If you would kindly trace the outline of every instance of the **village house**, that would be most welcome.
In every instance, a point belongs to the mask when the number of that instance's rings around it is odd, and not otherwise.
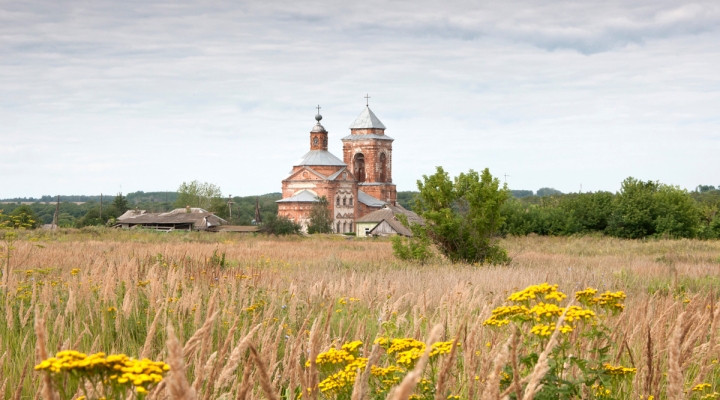
[[[392,144],[394,140],[385,134],[386,128],[375,114],[367,106],[350,126],[350,134],[342,138],[343,148],[343,160],[328,152],[328,131],[321,125],[322,116],[318,113],[315,117],[317,122],[310,132],[310,150],[295,163],[290,173],[282,182],[282,199],[278,201],[278,215],[289,218],[302,226],[303,231],[307,230],[310,212],[316,202],[323,196],[328,200],[333,218],[333,230],[337,233],[349,233],[356,232],[356,221],[363,217],[388,205],[396,206],[396,186],[392,182]]]
[[[370,213],[360,218],[356,222],[357,237],[399,235],[409,237],[413,236],[412,231],[407,227],[403,225],[397,215],[404,215],[409,225],[415,224],[424,225],[424,221],[415,213],[406,209],[399,204],[395,205],[386,204],[382,209]]]
[[[181,230],[208,230],[212,231],[223,225],[227,225],[227,221],[201,208],[195,208],[185,207],[162,213],[148,213],[144,210],[129,210],[118,218],[115,227],[127,229],[132,228],[141,228],[158,230],[162,231]]]

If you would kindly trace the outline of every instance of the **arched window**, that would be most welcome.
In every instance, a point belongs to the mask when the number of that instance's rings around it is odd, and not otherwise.
[[[338,205],[339,207],[340,203],[340,196],[338,195],[336,199],[336,205]]]
[[[354,158],[353,167],[355,176],[358,182],[365,182],[366,177],[365,176],[365,164],[364,155],[361,153],[357,153]]]
[[[347,222],[343,223],[343,233],[347,232],[347,223],[345,223]]]
[[[351,205],[352,207],[353,203],[353,198],[351,195],[349,198],[349,205]]]
[[[380,182],[384,182],[388,181],[387,164],[387,158],[385,154],[386,153],[381,153],[380,156],[380,175],[379,180]]]
[[[350,222],[349,225],[349,232],[353,232],[353,222]]]
[[[341,226],[340,222],[337,222],[336,227],[336,233],[340,233],[341,231]]]
[[[343,205],[347,205],[346,202],[347,200],[344,196],[342,202]]]

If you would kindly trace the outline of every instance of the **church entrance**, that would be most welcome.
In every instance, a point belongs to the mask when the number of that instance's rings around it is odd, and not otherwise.
[[[365,169],[365,163],[364,156],[361,152],[355,155],[353,167],[358,182],[365,182],[366,178]]]

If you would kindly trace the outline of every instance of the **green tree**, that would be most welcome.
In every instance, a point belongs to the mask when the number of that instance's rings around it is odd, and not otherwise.
[[[480,174],[471,169],[467,174],[463,173],[452,180],[442,167],[437,167],[436,174],[429,176],[423,176],[423,181],[417,181],[419,192],[414,210],[425,220],[425,225],[418,228],[438,249],[445,256],[453,262],[479,262],[502,263],[508,260],[507,252],[499,246],[497,242],[499,229],[504,221],[499,210],[511,195],[505,187],[501,188],[499,180],[491,175],[487,168]]]
[[[266,217],[260,228],[260,232],[276,235],[276,236],[283,235],[299,234],[301,226],[288,218],[284,216],[278,216],[273,214]]]
[[[657,214],[654,222],[656,235],[666,236],[676,238],[694,238],[701,232],[701,210],[697,203],[690,196],[687,191],[674,186],[666,185],[661,185],[658,190],[654,195],[656,211]]]
[[[333,220],[328,200],[325,196],[320,197],[316,197],[316,201],[313,205],[310,211],[308,227],[308,234],[325,233],[331,233]]]
[[[188,183],[184,182],[178,187],[178,197],[175,203],[176,207],[183,208],[187,206],[203,208],[203,209],[210,210],[213,198],[222,198],[222,193],[220,187],[216,185],[206,182],[200,182],[196,180]]]
[[[655,218],[657,212],[654,195],[659,189],[660,183],[650,181],[644,182],[628,176],[622,183],[620,192],[615,196],[613,210],[608,226],[608,231],[611,235],[624,238],[642,238],[655,234]]]
[[[538,189],[537,194],[538,197],[561,195],[563,194],[562,192],[553,188],[549,188],[546,187]]]
[[[112,203],[112,206],[114,206],[116,212],[120,215],[121,215],[126,212],[129,208],[128,202],[127,198],[122,195],[122,193],[118,193],[114,199]]]
[[[18,229],[20,228],[27,229],[37,228],[41,223],[39,219],[33,209],[28,205],[21,205],[16,208],[9,214],[9,218],[10,224],[13,228]]]

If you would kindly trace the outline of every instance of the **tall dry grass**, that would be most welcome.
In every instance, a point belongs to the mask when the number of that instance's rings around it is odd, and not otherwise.
[[[652,395],[656,398],[687,392],[693,384],[718,380],[714,368],[720,356],[717,334],[718,306],[715,293],[720,287],[720,243],[695,241],[627,241],[597,237],[561,238],[534,237],[510,238],[503,241],[513,260],[508,266],[453,265],[440,261],[422,267],[395,261],[389,242],[338,238],[276,238],[198,234],[161,235],[152,233],[93,230],[86,232],[61,232],[18,242],[8,287],[2,288],[0,315],[0,381],[3,398],[42,394],[42,377],[31,374],[36,344],[35,326],[48,331],[44,341],[48,354],[70,345],[84,352],[99,351],[167,359],[183,376],[174,373],[152,394],[152,398],[201,398],[294,398],[301,390],[309,398],[318,398],[318,373],[314,366],[305,369],[304,362],[330,346],[354,339],[363,340],[367,357],[374,339],[390,320],[396,333],[422,340],[430,334],[428,326],[443,325],[446,338],[457,334],[463,350],[446,376],[452,376],[451,388],[464,398],[495,398],[502,393],[487,390],[485,379],[496,380],[499,360],[512,363],[516,341],[505,332],[483,327],[482,322],[512,291],[541,282],[557,283],[567,292],[591,286],[601,289],[623,290],[627,292],[626,311],[617,318],[610,338],[621,350],[616,359],[638,367],[628,398]],[[418,376],[411,376],[401,392],[405,393]],[[359,301],[340,303],[350,297]]]

